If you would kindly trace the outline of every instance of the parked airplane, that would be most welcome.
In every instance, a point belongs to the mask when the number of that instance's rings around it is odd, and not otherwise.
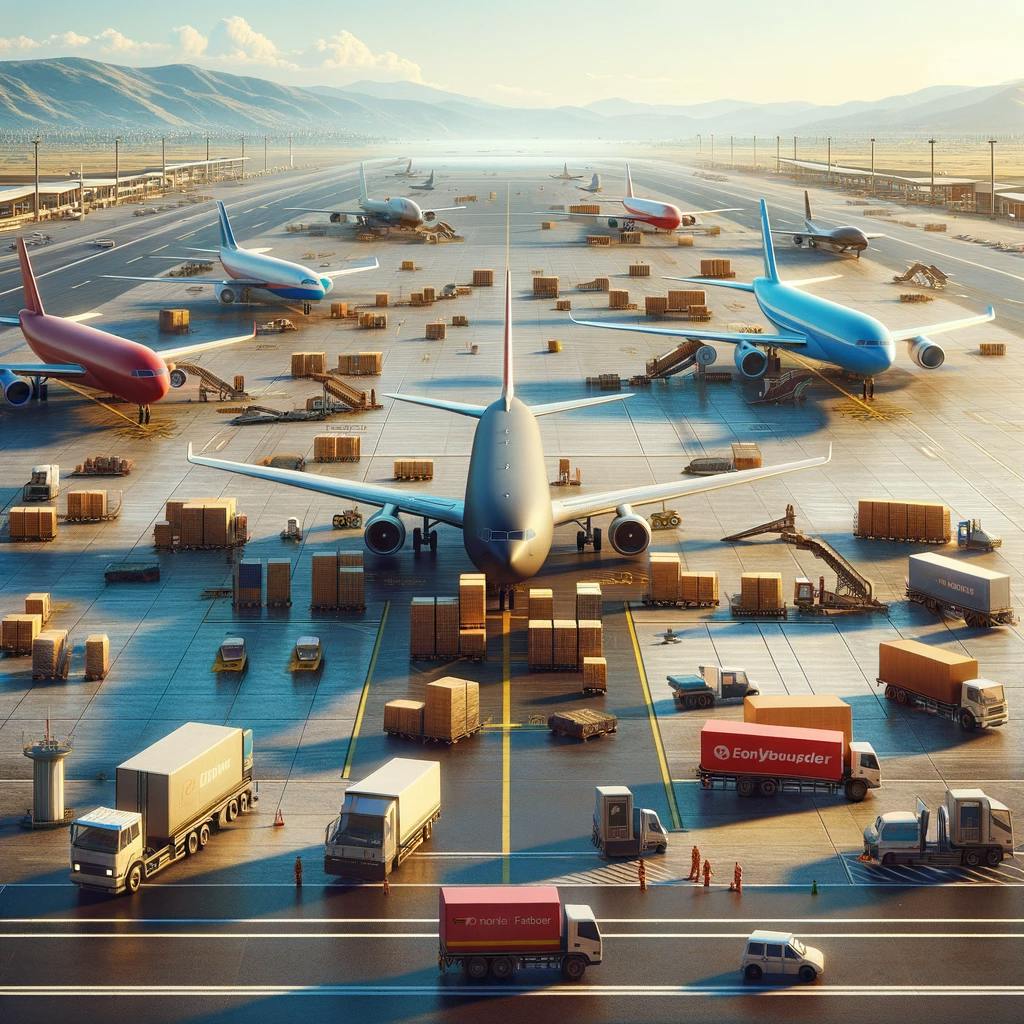
[[[557,180],[573,181],[574,180],[582,180],[585,175],[574,175],[569,173],[567,163],[564,163],[563,167],[563,171],[561,174],[553,175],[549,175],[552,179]]]
[[[358,210],[339,210],[304,208],[285,208],[300,212],[328,213],[332,223],[339,223],[343,216],[354,217],[358,223],[372,227],[384,227],[416,230],[435,220],[438,213],[465,209],[465,205],[424,210],[412,199],[405,197],[388,197],[384,199],[368,199],[364,168],[360,164],[360,194]]]
[[[766,348],[790,349],[810,359],[830,363],[864,378],[872,378],[893,366],[896,342],[907,341],[909,355],[918,366],[932,370],[942,365],[945,351],[928,337],[932,335],[989,322],[996,316],[990,305],[986,313],[926,326],[890,329],[867,314],[801,291],[799,286],[832,278],[828,277],[785,283],[779,279],[766,202],[761,198],[760,205],[764,274],[750,283],[698,278],[668,278],[704,285],[722,287],[752,293],[763,315],[778,329],[778,334],[753,334],[705,330],[698,327],[660,328],[621,323],[572,320],[578,325],[734,344],[734,362],[742,375],[753,380],[764,375],[770,361]],[[715,361],[714,349],[706,348],[704,366]]]
[[[392,176],[399,178],[412,178],[421,176],[421,172],[415,171],[413,169],[413,160],[409,159],[408,163],[405,169],[394,173]]]
[[[380,266],[376,259],[337,270],[314,270],[297,263],[266,255],[266,250],[247,249],[238,247],[224,203],[218,200],[220,248],[215,250],[186,247],[196,252],[216,254],[228,275],[227,279],[192,276],[187,279],[189,285],[208,284],[213,286],[221,303],[230,304],[243,298],[243,292],[252,289],[265,291],[280,299],[314,302],[322,300],[333,288],[335,278],[376,269]],[[178,278],[117,275],[103,275],[108,278],[179,285],[183,282]],[[181,262],[183,257],[157,257]]]
[[[423,525],[413,531],[413,549],[418,553],[424,544],[435,551],[438,538],[433,526],[445,524],[462,530],[464,547],[472,563],[500,585],[503,593],[539,572],[550,552],[556,526],[577,523],[577,548],[602,549],[602,531],[592,527],[593,517],[614,514],[607,531],[611,546],[622,555],[639,555],[648,548],[652,535],[648,522],[632,508],[825,465],[832,455],[714,476],[631,486],[552,500],[537,418],[629,398],[625,393],[527,406],[514,394],[510,272],[506,271],[503,385],[500,396],[488,406],[397,393],[387,397],[477,419],[464,496],[447,498],[390,486],[210,458],[194,454],[190,444],[187,457],[194,464],[297,487],[381,508],[367,523],[364,536],[367,549],[379,555],[395,555],[405,544],[406,529],[400,514],[422,517]]]
[[[629,164],[625,164],[626,196],[618,200],[597,198],[596,202],[620,203],[626,212],[624,216],[609,217],[605,214],[572,214],[573,217],[588,217],[611,228],[623,230],[634,230],[644,224],[656,231],[672,232],[680,227],[697,225],[701,214],[732,212],[739,208],[720,208],[707,210],[683,211],[676,205],[658,200],[643,198],[635,195]]]
[[[424,191],[431,191],[435,189],[434,178],[434,171],[432,170],[427,180],[419,184],[411,184],[409,189]]]
[[[186,345],[157,352],[142,344],[84,325],[81,321],[93,314],[63,317],[45,313],[25,243],[19,237],[18,251],[26,307],[15,317],[0,317],[0,324],[20,326],[27,343],[42,363],[0,363],[0,387],[7,403],[18,408],[28,403],[47,379],[66,379],[85,387],[114,395],[138,406],[140,423],[150,422],[150,405],[164,398],[170,387],[181,387],[186,381],[186,372],[175,367],[175,361],[194,356],[206,351],[250,340],[255,334]]]
[[[805,189],[805,230],[796,232],[773,229],[773,234],[791,236],[795,245],[799,247],[805,243],[812,248],[828,248],[835,252],[842,254],[852,251],[859,257],[868,246],[869,240],[884,237],[882,233],[867,233],[854,226],[844,225],[828,228],[814,222],[811,211],[808,193]]]
[[[576,186],[579,190],[590,193],[599,193],[603,191],[600,175],[596,173],[594,173],[589,185],[581,186]]]

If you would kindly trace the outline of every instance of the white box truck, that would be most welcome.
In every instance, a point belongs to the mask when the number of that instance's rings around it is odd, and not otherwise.
[[[1011,603],[1010,579],[1007,574],[986,569],[966,561],[931,553],[922,553],[909,556],[906,589],[907,598],[924,606],[934,613],[962,617],[969,627],[991,627],[1001,624],[1013,625],[1017,622]]]
[[[71,828],[70,865],[73,884],[110,893],[137,892],[143,882],[182,857],[197,854],[209,841],[212,826],[219,827],[222,820],[230,821],[249,810],[257,796],[252,776],[252,730],[197,723],[187,723],[120,765],[116,772],[116,808],[99,807],[73,821]]]
[[[592,842],[606,857],[623,856],[636,856],[652,852],[665,853],[668,845],[668,835],[661,823],[657,813],[654,809],[634,807],[634,799],[631,790],[624,786],[596,786],[595,791],[595,804],[592,829]]]
[[[431,836],[433,826],[441,814],[440,762],[396,757],[363,780],[349,787],[345,794],[339,817],[330,823],[325,832],[324,869],[327,874],[372,880],[382,880],[394,870],[420,845]]]

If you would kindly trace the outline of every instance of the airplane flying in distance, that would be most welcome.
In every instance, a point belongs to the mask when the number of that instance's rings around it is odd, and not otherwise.
[[[463,496],[444,497],[396,487],[222,460],[194,454],[190,444],[187,459],[194,464],[301,488],[381,508],[367,523],[363,537],[368,550],[379,555],[393,555],[402,549],[407,535],[402,513],[422,519],[422,526],[413,530],[413,549],[418,553],[424,545],[435,551],[437,543],[436,525],[445,524],[461,530],[465,551],[474,565],[499,584],[503,597],[518,582],[538,574],[552,548],[554,529],[563,524],[577,523],[577,550],[602,548],[602,533],[591,525],[597,516],[613,515],[606,534],[614,550],[627,557],[644,553],[652,539],[650,525],[633,507],[774,477],[827,464],[831,455],[721,475],[631,486],[552,499],[538,422],[538,418],[629,398],[629,394],[615,394],[528,406],[515,395],[511,319],[511,279],[506,270],[503,384],[500,396],[487,406],[402,394],[387,397],[477,420]]]
[[[205,351],[252,340],[256,332],[242,336],[187,345],[157,352],[144,345],[81,323],[91,313],[69,318],[46,314],[25,244],[19,237],[18,249],[25,303],[18,317],[0,317],[0,325],[19,325],[28,344],[41,363],[0,363],[0,387],[5,402],[16,407],[25,406],[39,390],[39,384],[49,379],[65,380],[121,398],[138,406],[140,423],[150,422],[150,405],[164,398],[169,389],[183,386],[187,378],[186,371],[175,367],[175,361],[193,357]]]
[[[590,193],[599,193],[603,191],[600,175],[596,173],[594,173],[589,185],[581,186],[576,186],[579,190]]]
[[[201,284],[212,285],[221,303],[230,304],[243,299],[249,290],[265,291],[279,299],[296,300],[306,303],[322,301],[332,290],[335,278],[377,269],[380,265],[376,259],[337,270],[314,270],[300,264],[267,255],[266,250],[242,248],[237,244],[224,203],[217,200],[219,217],[220,249],[203,249],[188,247],[193,252],[216,254],[228,276],[224,278],[192,276],[187,279],[188,285]],[[114,275],[103,275],[115,279],[154,282],[179,286],[183,283],[179,278]],[[177,262],[194,257],[163,256],[155,258],[168,259]]]
[[[408,163],[405,169],[394,173],[392,176],[398,178],[413,178],[422,176],[420,171],[413,171],[413,160],[409,159]]]
[[[760,199],[764,273],[751,283],[699,278],[668,278],[751,293],[764,316],[777,328],[777,334],[755,334],[704,330],[698,327],[658,328],[610,321],[598,322],[572,319],[577,325],[733,344],[735,366],[745,378],[756,379],[764,375],[770,362],[766,349],[790,350],[806,358],[834,365],[868,380],[893,366],[896,342],[906,342],[911,359],[922,369],[936,369],[944,363],[945,353],[929,336],[989,322],[996,317],[991,305],[985,313],[925,326],[889,328],[867,314],[799,290],[800,286],[831,279],[839,275],[785,283],[779,277],[766,202]],[[698,361],[710,366],[717,356],[708,345],[698,353]]]
[[[629,163],[625,164],[626,194],[622,199],[595,199],[594,202],[620,203],[625,211],[624,215],[610,217],[606,214],[572,214],[566,216],[591,218],[597,223],[604,223],[609,227],[627,231],[648,228],[654,231],[672,232],[683,226],[694,226],[700,223],[700,215],[705,214],[733,212],[739,208],[719,208],[706,210],[684,211],[674,204],[636,196],[634,190]]]
[[[410,184],[410,189],[422,191],[431,191],[435,189],[435,175],[432,169],[428,178],[424,182],[417,184]]]
[[[302,208],[285,208],[299,212],[328,213],[332,223],[339,223],[343,216],[355,218],[358,223],[366,226],[417,230],[434,221],[439,213],[465,209],[465,206],[442,207],[431,209],[423,209],[412,199],[405,197],[387,197],[383,199],[372,199],[368,198],[364,168],[360,165],[359,173],[360,187],[359,210],[349,210]]]
[[[584,175],[574,175],[570,173],[566,162],[564,163],[562,173],[555,175],[549,175],[549,177],[555,180],[571,181],[584,179]]]
[[[815,223],[812,217],[808,193],[805,189],[805,227],[803,231],[783,231],[773,228],[773,234],[791,236],[795,245],[799,247],[806,243],[811,248],[826,248],[840,254],[854,252],[858,258],[868,246],[869,240],[886,236],[880,233],[867,233],[852,225],[841,225],[831,228]]]

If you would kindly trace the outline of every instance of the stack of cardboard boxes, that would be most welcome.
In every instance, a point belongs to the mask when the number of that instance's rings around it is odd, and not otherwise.
[[[57,512],[55,507],[45,507],[21,506],[9,508],[8,516],[9,540],[14,541],[53,541],[57,535]]]
[[[54,679],[62,674],[68,639],[68,630],[53,629],[41,631],[32,642],[32,665],[33,679]]]
[[[361,439],[359,435],[333,434],[320,435],[314,436],[314,460],[319,463],[334,462],[359,462],[361,457]]]
[[[269,559],[267,563],[266,584],[268,607],[287,607],[291,605],[291,559]]]
[[[330,553],[318,553],[313,555],[311,608],[325,610],[361,610],[365,608],[365,584],[361,552],[344,552],[337,551]]]
[[[85,650],[85,680],[101,680],[108,674],[110,665],[110,646],[109,637],[105,634],[92,634],[86,637]]]
[[[30,613],[22,614],[17,613],[6,615],[0,628],[0,647],[9,654],[31,654],[35,638],[40,634],[42,627],[42,619],[38,613]]]
[[[861,499],[858,503],[858,510],[854,536],[866,538],[935,543],[948,543],[951,537],[950,511],[944,504],[929,502],[909,502]]]
[[[66,520],[71,521],[83,521],[98,520],[106,517],[108,508],[107,494],[106,490],[81,490],[77,491],[69,491],[67,495],[67,509]]]
[[[401,699],[387,702],[384,709],[384,731],[390,734],[454,743],[480,730],[479,683],[450,676],[427,684],[425,691],[425,701]]]

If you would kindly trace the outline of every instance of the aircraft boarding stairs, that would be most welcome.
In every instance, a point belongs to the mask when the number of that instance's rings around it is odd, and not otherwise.
[[[684,371],[697,364],[697,351],[704,346],[704,342],[697,340],[687,340],[670,351],[647,362],[646,367],[646,376],[651,379],[664,379]]]
[[[200,400],[206,400],[205,392],[216,392],[219,401],[246,399],[248,395],[246,391],[235,389],[234,384],[225,380],[199,364],[183,362],[177,362],[174,366],[189,375],[197,377],[200,382]]]

